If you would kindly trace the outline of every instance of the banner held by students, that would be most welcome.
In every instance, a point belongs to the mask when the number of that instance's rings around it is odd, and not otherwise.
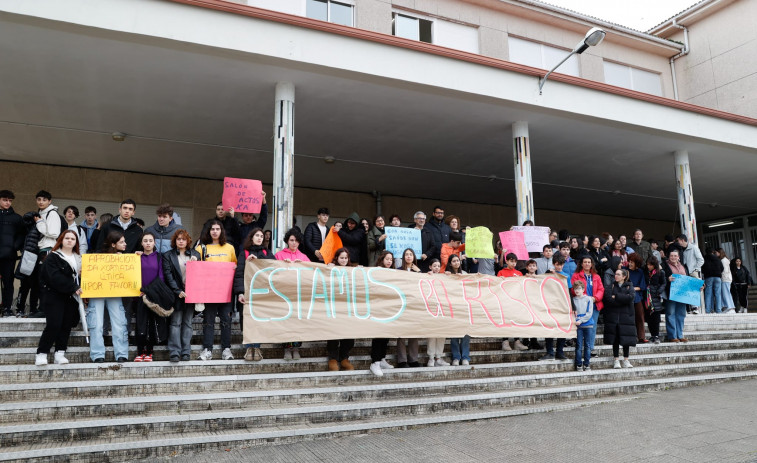
[[[553,275],[507,279],[479,274],[453,275],[406,272],[375,267],[333,267],[308,262],[298,263],[257,259],[247,262],[245,270],[246,301],[244,308],[244,343],[259,342],[269,343],[354,338],[383,338],[454,337],[466,334],[476,337],[543,337],[570,338],[576,336],[566,283]]]
[[[471,258],[486,258],[490,259],[497,256],[494,252],[492,243],[493,239],[493,234],[487,227],[479,226],[481,227],[470,228],[466,230],[465,237],[465,256]]]
[[[684,275],[674,274],[674,279],[670,285],[670,299],[677,302],[697,306],[700,304],[700,291],[704,283],[704,281],[700,279]]]
[[[402,254],[405,249],[409,248],[413,250],[418,260],[420,260],[422,255],[422,250],[421,231],[415,228],[391,227],[386,226],[385,231],[386,236],[385,243],[385,249],[393,254],[395,259],[402,259]]]
[[[226,303],[231,301],[232,293],[233,280],[236,264],[232,262],[188,261],[186,267],[186,279],[185,290],[187,303]]]
[[[503,249],[507,253],[513,253],[517,255],[518,260],[529,260],[528,251],[525,244],[523,232],[517,231],[504,231],[499,233],[500,239]]]
[[[535,226],[514,226],[511,231],[518,231],[523,232],[525,245],[528,252],[535,252],[542,253],[544,245],[549,244],[549,237],[550,231],[549,227]]]
[[[82,267],[81,278],[82,298],[127,297],[136,297],[140,296],[141,280],[141,263],[140,256],[133,254],[84,254],[82,258]]]
[[[262,207],[262,181],[256,180],[224,177],[224,186],[222,200],[222,207],[226,210],[233,208],[236,213],[251,213],[255,214],[259,213]]]

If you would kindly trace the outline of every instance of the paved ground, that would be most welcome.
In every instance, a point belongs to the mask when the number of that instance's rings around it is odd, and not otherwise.
[[[647,462],[673,463],[682,462],[757,462],[757,379],[643,394],[633,400],[572,410],[467,423],[434,426],[404,431],[395,431],[282,445],[220,451],[216,450],[178,456],[167,460],[173,463],[205,462],[212,463],[248,462],[283,463],[306,462],[364,462],[397,463],[486,462],[551,463],[568,462],[592,463]]]

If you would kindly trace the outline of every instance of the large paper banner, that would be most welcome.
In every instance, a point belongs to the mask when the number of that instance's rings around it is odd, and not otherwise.
[[[670,299],[674,301],[695,306],[700,306],[700,291],[704,281],[700,279],[684,275],[674,274],[674,279],[670,285]]]
[[[490,259],[496,256],[494,252],[492,244],[493,236],[492,232],[487,228],[482,226],[468,229],[465,235],[465,256],[471,258],[486,258]]]
[[[262,206],[262,183],[258,180],[243,179],[224,177],[224,186],[222,200],[222,205],[225,211],[232,207],[236,213],[259,213]]]
[[[136,297],[140,295],[141,281],[141,263],[140,256],[133,254],[84,254],[82,258],[82,269],[81,278],[82,298],[123,297]]]
[[[319,250],[324,260],[325,265],[331,262],[334,258],[336,251],[342,247],[343,247],[342,241],[337,232],[334,231],[333,225],[329,230],[321,248]]]
[[[523,232],[517,231],[505,231],[499,233],[501,243],[505,253],[515,253],[519,260],[529,260],[528,251],[525,244]]]
[[[413,228],[395,227],[385,227],[385,232],[386,236],[385,243],[385,249],[393,254],[394,258],[401,260],[403,251],[408,248],[413,250],[418,260],[420,260],[422,255],[422,251],[421,230]]]
[[[553,275],[507,279],[479,274],[455,275],[416,273],[376,267],[330,267],[323,264],[297,263],[257,259],[246,263],[245,278],[247,304],[244,311],[244,343],[260,342],[269,343],[355,338],[397,338],[459,337],[466,334],[479,337],[544,337],[569,338],[576,336],[566,283]]]
[[[542,253],[544,245],[549,244],[549,237],[550,231],[549,227],[533,226],[514,226],[511,230],[523,232],[525,245],[528,252],[535,252]]]
[[[231,301],[232,293],[233,279],[236,267],[236,263],[230,262],[187,261],[185,290],[187,303],[226,303]]]

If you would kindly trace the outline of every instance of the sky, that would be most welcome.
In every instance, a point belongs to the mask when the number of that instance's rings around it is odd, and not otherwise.
[[[548,3],[611,22],[642,31],[648,30],[685,9],[698,2],[700,0],[541,0]]]

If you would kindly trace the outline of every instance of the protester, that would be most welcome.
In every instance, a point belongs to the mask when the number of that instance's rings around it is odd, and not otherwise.
[[[594,262],[595,268],[601,276],[607,268],[609,261],[609,255],[602,247],[601,239],[599,236],[591,235],[588,240],[589,245],[588,248],[588,254]]]
[[[265,230],[264,234],[264,238],[263,247],[269,250],[269,251],[272,250],[272,231],[270,230]]]
[[[201,236],[205,236],[207,230],[211,225],[213,221],[217,221],[221,223],[224,230],[224,235],[226,239],[226,243],[232,245],[235,250],[235,257],[239,249],[243,238],[241,235],[239,223],[235,218],[235,212],[232,206],[228,210],[224,210],[223,201],[216,204],[215,215],[213,218],[207,220],[203,226]]]
[[[328,340],[326,345],[328,354],[328,364],[327,366],[329,371],[339,371],[340,366],[342,370],[350,371],[355,369],[349,361],[350,350],[354,347],[355,339],[341,339],[339,340]],[[350,262],[350,255],[348,250],[344,247],[339,249],[335,253],[335,257],[333,262],[328,265],[332,266],[347,267],[353,266]]]
[[[344,221],[344,226],[337,232],[344,246],[348,251],[350,256],[350,262],[359,265],[367,265],[367,238],[365,230],[363,226],[359,226],[360,219],[358,213],[354,212]]]
[[[752,278],[748,269],[744,266],[740,257],[735,257],[731,265],[731,271],[733,279],[733,298],[738,301],[740,309],[740,313],[748,313],[748,290],[750,286],[754,284]]]
[[[707,314],[716,313],[722,313],[721,304],[721,277],[724,271],[724,267],[716,250],[708,248],[704,256],[704,262],[701,267],[702,274],[705,282],[704,290],[705,306],[705,311]]]
[[[254,214],[250,213],[241,213],[241,224],[239,225],[241,245],[243,245],[251,231],[256,228],[264,229],[267,223],[268,213],[268,209],[265,191],[261,191],[262,203],[258,218],[255,218]]]
[[[0,284],[2,288],[0,299],[2,303],[2,316],[14,316],[12,308],[14,289],[14,269],[19,252],[23,249],[25,230],[24,223],[21,216],[14,211],[11,204],[15,198],[14,192],[7,190],[0,190]]]
[[[589,345],[593,355],[595,355],[594,349],[597,326],[600,311],[602,311],[604,303],[603,298],[605,291],[601,279],[597,273],[592,260],[589,256],[584,256],[581,260],[581,266],[575,271],[571,277],[573,284],[577,281],[583,281],[586,296],[592,298],[594,304],[592,308],[593,326],[589,338]]]
[[[723,271],[721,277],[721,291],[720,306],[724,312],[730,313],[731,312],[735,312],[735,305],[731,293],[731,287],[733,280],[732,274],[730,269],[731,265],[725,250],[720,247],[717,251],[718,256],[721,260]]]
[[[100,248],[102,242],[100,239],[101,231],[104,225],[109,224],[114,218],[113,214],[105,213],[100,216],[97,227],[92,233],[90,240],[89,239],[90,244],[88,252],[93,253],[98,252]]]
[[[125,238],[126,244],[125,253],[132,253],[136,252],[141,241],[143,231],[133,217],[136,210],[136,203],[131,199],[127,199],[122,201],[119,207],[119,215],[115,217],[109,222],[101,222],[101,227],[99,235],[97,248],[101,249],[105,240],[111,231],[121,231]]]
[[[465,245],[461,243],[463,238],[461,233],[457,231],[451,231],[449,234],[449,242],[442,244],[440,261],[441,271],[443,273],[446,269],[448,260],[451,255],[457,255],[459,258],[465,249]]]
[[[385,218],[381,215],[379,215],[374,218],[374,224],[367,235],[367,243],[369,255],[369,262],[374,263],[377,261],[378,257],[385,249],[385,242],[386,238],[385,227]]]
[[[407,347],[404,338],[397,338],[397,356],[398,368],[419,367],[418,354],[419,341],[417,338],[407,339]],[[415,254],[413,250],[409,248],[404,250],[400,270],[415,272],[420,272]],[[416,220],[418,214],[416,212]]]
[[[591,353],[591,341],[593,334],[595,323],[593,318],[594,302],[591,297],[585,295],[585,286],[582,281],[576,280],[573,286],[573,291],[575,295],[572,299],[572,304],[575,311],[575,317],[577,338],[575,352],[575,371],[587,371],[591,370],[590,363]]]
[[[211,360],[215,333],[215,320],[217,315],[220,322],[222,352],[221,359],[226,360],[234,360],[231,350],[231,322],[232,302],[227,303],[205,303],[203,326],[203,350],[199,356],[199,360]],[[237,262],[234,246],[227,242],[224,225],[219,220],[211,220],[200,239],[200,244],[195,249],[200,255],[202,261],[219,262]]]
[[[263,246],[264,236],[264,231],[260,228],[255,228],[250,231],[237,258],[237,267],[235,272],[233,293],[237,295],[237,301],[244,306],[247,303],[246,298],[246,289],[244,276],[246,263],[258,259],[275,259],[274,255],[267,249]],[[252,343],[242,346],[246,348],[244,359],[247,361],[259,361],[264,359],[260,348],[260,343]],[[244,318],[243,313],[240,317],[240,329],[243,333]]]
[[[329,229],[326,225],[329,219],[329,208],[320,208],[317,212],[317,221],[309,223],[305,228],[303,245],[305,253],[312,262],[323,262],[323,258],[320,253],[320,249],[327,236]]]
[[[450,241],[449,235],[451,231],[450,227],[444,221],[444,210],[439,206],[435,206],[433,210],[433,217],[425,224],[424,228],[428,230],[432,239],[433,249],[429,255],[428,253],[428,259],[435,258],[441,260],[441,252],[442,244]]]
[[[604,295],[604,334],[603,342],[607,345],[612,345],[614,361],[613,369],[628,368],[634,367],[629,360],[630,347],[635,346],[637,338],[633,305],[634,290],[629,280],[628,270],[620,269],[615,272],[615,281]],[[619,357],[619,349],[622,345],[624,359],[621,365]]]
[[[120,363],[126,362],[128,358],[128,337],[127,322],[124,305],[121,297],[100,297],[89,299],[89,304],[87,310],[87,322],[90,332],[90,359],[96,363],[103,363],[105,359],[105,348],[103,336],[104,324],[104,312],[107,307],[110,320],[111,332],[115,359]],[[99,252],[105,254],[121,254],[125,252],[127,243],[122,230],[111,230],[105,237]]]
[[[136,307],[135,339],[137,347],[137,354],[133,362],[153,362],[153,346],[168,338],[168,326],[165,318],[156,315],[148,306],[146,301],[139,300]],[[141,242],[141,251],[137,251],[141,262],[142,288],[146,288],[157,279],[165,282],[161,253],[156,251],[155,235],[150,232],[144,232]],[[161,307],[165,310],[170,310],[172,307]],[[157,304],[155,300],[150,304]]]
[[[545,338],[545,344],[546,354],[539,359],[540,361],[559,360],[566,360],[567,358],[564,353],[564,348],[566,344],[566,338],[558,338],[556,344],[556,352],[555,349],[555,338]],[[562,255],[558,254],[553,256],[551,264],[553,268],[551,270],[547,270],[546,274],[558,274],[563,281],[568,289],[572,288],[570,279],[571,275],[564,273],[565,258]]]
[[[91,206],[87,206],[85,209],[84,220],[79,224],[84,230],[86,234],[86,239],[88,248],[92,248],[93,245],[92,240],[92,236],[94,232],[98,227],[99,223],[97,219],[97,211],[95,207]]]
[[[80,251],[79,254],[80,256],[87,253],[88,247],[86,236],[86,231],[80,226],[76,224],[76,220],[79,216],[79,209],[72,205],[65,207],[63,216],[66,224],[62,224],[62,229],[68,229],[77,233]]]
[[[298,249],[302,240],[302,236],[298,229],[292,228],[285,233],[284,240],[286,247],[275,254],[275,259],[287,262],[309,262],[308,257]],[[296,360],[300,359],[299,349],[303,343],[299,342],[290,342],[284,344],[284,360]]]
[[[461,338],[451,338],[450,342],[451,346],[452,366],[457,366],[462,364],[464,366],[470,365],[470,335],[466,335]],[[462,269],[462,262],[459,256],[452,254],[449,259],[446,273],[455,275],[466,274]]]
[[[429,265],[430,259],[437,253],[434,243],[434,238],[430,231],[430,227],[426,227],[426,215],[423,211],[419,211],[414,214],[414,224],[409,228],[414,228],[420,230],[421,234],[421,247],[422,251],[418,265],[421,271],[427,272],[429,269]]]
[[[619,239],[614,242],[613,247],[610,253],[610,257],[619,257],[621,261],[621,265],[624,269],[628,267],[628,254],[624,246],[622,241]]]
[[[394,367],[387,362],[385,358],[387,354],[388,338],[373,338],[371,344],[371,360],[370,371],[377,376],[383,376],[383,370],[388,369],[393,369]],[[391,252],[384,250],[379,255],[375,264],[376,267],[387,269],[395,269],[394,258]]]
[[[665,302],[666,338],[668,342],[688,342],[688,339],[684,338],[683,331],[686,314],[686,304],[670,299],[670,283],[675,280],[676,275],[689,275],[688,267],[680,260],[679,251],[672,247],[669,252],[667,261],[662,261],[662,269],[668,280],[663,297],[667,301]]]
[[[537,264],[537,274],[545,274],[549,271],[554,269],[552,258],[554,253],[551,244],[546,244],[543,246],[542,257],[536,258],[535,260]]]
[[[646,278],[644,270],[644,262],[642,261],[640,252],[635,252],[629,256],[629,280],[634,290],[634,296],[633,305],[635,313],[635,323],[637,331],[637,339],[639,343],[645,343],[650,342],[646,339],[645,330],[645,311],[644,304],[646,292]]]
[[[427,365],[428,367],[443,366],[449,366],[449,363],[444,360],[444,351],[443,353],[446,338],[427,338],[427,350],[428,360]],[[430,261],[430,274],[439,274],[441,271],[441,264],[438,259],[435,258]]]
[[[39,308],[39,272],[46,257],[56,243],[61,231],[65,229],[63,220],[58,212],[58,208],[52,204],[52,195],[43,189],[36,194],[36,203],[38,207],[37,215],[34,216],[35,226],[40,236],[37,244],[38,252],[37,264],[27,281],[29,287],[30,295],[29,304],[30,302],[29,315],[30,318],[43,318],[44,314]]]
[[[145,233],[151,233],[155,238],[155,249],[159,254],[164,254],[172,249],[173,237],[176,231],[184,228],[173,219],[173,208],[167,203],[159,206],[156,210],[156,222],[145,230]]]
[[[506,267],[501,270],[497,273],[497,276],[505,278],[522,276],[521,272],[515,269],[518,261],[516,253],[508,253],[505,258]],[[502,350],[507,351],[515,350],[524,351],[530,349],[518,338],[509,338],[502,341]],[[512,341],[513,347],[509,346]]]
[[[171,241],[171,249],[164,256],[162,263],[164,276],[166,283],[176,296],[174,311],[171,315],[168,342],[169,360],[172,362],[189,361],[191,357],[192,319],[194,315],[194,304],[186,303],[186,294],[185,290],[186,280],[186,267],[188,262],[200,260],[201,256],[197,251],[190,248],[191,238],[188,232],[183,229],[179,229],[174,232]]]
[[[40,271],[40,283],[42,295],[42,306],[46,319],[46,324],[40,339],[35,360],[35,366],[48,365],[48,355],[51,347],[55,347],[54,364],[68,364],[69,360],[65,356],[71,329],[79,322],[79,300],[75,299],[82,294],[79,282],[79,276],[81,269],[81,257],[79,253],[78,234],[72,230],[65,230],[58,238],[50,253],[45,260]]]
[[[676,244],[679,251],[680,261],[686,266],[690,273],[690,276],[701,279],[703,278],[702,271],[702,267],[704,263],[704,258],[698,247],[690,245],[687,236],[684,234],[680,234],[676,239]],[[695,314],[699,313],[698,306],[692,306],[692,313]]]
[[[664,310],[663,296],[666,284],[666,273],[661,269],[659,261],[652,254],[647,261],[646,269],[647,297],[647,306],[645,316],[650,333],[650,342],[656,344],[660,344],[659,333],[661,315]]]

